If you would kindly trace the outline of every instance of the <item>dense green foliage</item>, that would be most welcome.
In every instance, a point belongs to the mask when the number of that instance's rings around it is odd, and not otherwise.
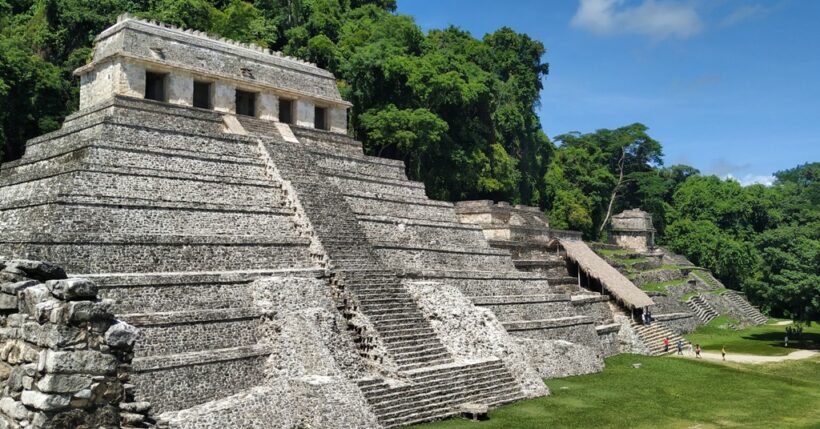
[[[655,357],[622,354],[607,359],[604,371],[600,373],[545,381],[552,392],[549,396],[522,401],[492,410],[488,421],[475,422],[459,418],[415,426],[416,429],[480,429],[513,428],[519,429],[564,428],[713,428],[721,427],[741,428],[816,428],[820,413],[820,358],[761,365],[747,365],[707,362],[691,358]],[[641,369],[632,368],[632,363],[642,363]]]
[[[274,49],[314,62],[336,73],[342,96],[353,103],[349,128],[371,154],[405,160],[410,178],[425,182],[429,196],[442,200],[492,199],[539,206],[550,215],[553,227],[581,230],[588,239],[604,239],[607,219],[625,208],[640,207],[653,213],[659,240],[713,272],[731,288],[744,288],[754,300],[778,314],[804,320],[820,317],[820,217],[819,164],[810,164],[779,173],[777,185],[741,187],[737,182],[702,176],[689,166],[663,167],[661,144],[650,137],[642,123],[588,134],[569,133],[556,137],[557,147],[545,136],[535,112],[548,67],[543,61],[545,46],[525,35],[504,27],[479,39],[453,26],[424,33],[411,17],[396,14],[394,0],[0,0],[0,159],[15,159],[22,154],[25,140],[57,128],[65,116],[78,107],[78,84],[71,72],[88,61],[94,36],[126,12]]]

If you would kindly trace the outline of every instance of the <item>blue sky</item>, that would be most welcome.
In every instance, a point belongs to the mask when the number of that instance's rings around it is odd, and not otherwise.
[[[755,1],[727,0],[506,0],[398,0],[398,13],[413,15],[424,30],[455,25],[471,32],[476,38],[505,25],[543,42],[548,50],[544,60],[550,63],[550,73],[545,80],[539,116],[549,137],[571,131],[590,132],[600,128],[613,128],[636,122],[647,124],[651,136],[663,143],[666,165],[681,163],[692,165],[706,174],[731,175],[742,183],[771,182],[771,173],[807,162],[820,161],[820,1],[808,0]]]

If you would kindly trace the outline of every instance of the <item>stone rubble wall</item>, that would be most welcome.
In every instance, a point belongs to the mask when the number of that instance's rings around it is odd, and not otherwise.
[[[257,328],[260,345],[270,350],[270,355],[261,366],[264,370],[257,385],[230,396],[180,411],[163,413],[160,417],[174,429],[215,428],[269,428],[276,427],[289,428],[304,427],[327,428],[375,428],[379,426],[355,380],[367,376],[369,369],[355,352],[352,339],[344,327],[345,323],[334,306],[326,279],[291,277],[267,277],[253,282],[252,295],[255,304],[264,315],[262,324]]]
[[[136,328],[115,319],[111,312],[111,301],[98,299],[97,286],[89,280],[80,278],[67,278],[63,269],[46,262],[23,260],[0,260],[0,379],[0,428],[78,428],[149,427],[153,422],[147,416],[151,403],[134,401],[134,386],[129,383],[133,354],[132,349],[138,333]]]
[[[541,380],[541,374],[534,369],[527,350],[503,328],[500,322],[491,311],[476,306],[455,287],[433,282],[423,282],[405,281],[404,283],[444,344],[454,357],[467,360],[491,356],[499,358],[518,383],[527,397],[543,396],[549,394],[548,389]]]

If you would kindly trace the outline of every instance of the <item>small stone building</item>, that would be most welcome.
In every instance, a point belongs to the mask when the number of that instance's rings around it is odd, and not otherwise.
[[[652,220],[652,215],[640,209],[630,209],[613,216],[609,228],[610,243],[629,249],[641,252],[649,251],[654,248],[654,238],[655,230]]]

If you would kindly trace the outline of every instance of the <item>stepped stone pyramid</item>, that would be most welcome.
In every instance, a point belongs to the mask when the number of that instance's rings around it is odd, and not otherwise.
[[[640,287],[652,285],[654,290],[646,293],[651,296],[653,303],[649,308],[656,323],[652,325],[654,329],[649,330],[634,323],[635,332],[654,354],[660,352],[660,341],[665,337],[676,340],[680,335],[688,333],[722,315],[728,316],[744,326],[765,324],[768,319],[758,309],[751,305],[742,293],[728,289],[707,270],[696,266],[684,257],[654,244],[654,229],[651,215],[639,209],[632,209],[614,215],[610,229],[611,244],[593,243],[609,264],[620,270],[623,274],[631,277],[633,282]]]
[[[479,226],[460,224],[452,204],[426,199],[423,184],[408,181],[402,162],[363,155],[361,144],[345,134],[348,103],[341,99],[333,75],[310,64],[258,48],[125,16],[97,37],[92,62],[76,71],[81,79],[81,110],[68,117],[60,130],[29,141],[23,159],[0,165],[0,257],[51,261],[95,282],[118,318],[139,328],[129,380],[136,401],[150,404],[150,413],[161,427],[393,427],[454,415],[476,404],[490,406],[549,393],[540,378],[546,371],[532,363],[551,359],[523,347],[508,331],[517,331],[508,321],[519,321],[535,338],[548,328],[532,311],[576,319],[577,335],[596,339],[593,322],[575,314],[571,300],[541,274],[517,271],[508,251],[490,247]],[[506,311],[481,299],[523,290],[551,298]],[[592,364],[580,366],[600,369],[601,347],[593,345]]]
[[[521,281],[503,294],[490,297],[476,297],[476,303],[491,308],[515,308],[521,306],[540,306],[543,300],[564,302],[564,311],[534,311],[513,313],[518,317],[504,324],[516,337],[533,338],[532,325],[537,324],[543,327],[536,338],[540,340],[526,346],[537,348],[553,345],[558,353],[540,353],[536,356],[549,356],[550,361],[561,362],[545,375],[560,376],[589,372],[593,367],[586,366],[597,362],[578,358],[582,355],[610,356],[619,353],[636,351],[629,342],[621,338],[630,328],[628,320],[620,315],[616,304],[612,303],[607,291],[595,290],[582,286],[582,274],[577,265],[568,260],[562,241],[582,244],[580,232],[558,230],[550,228],[548,220],[539,208],[483,200],[458,202],[455,206],[461,223],[480,225],[490,247],[509,251],[515,268],[531,275],[529,281]],[[547,289],[532,286],[536,278],[549,284]],[[544,291],[552,291],[553,295],[545,295]],[[510,314],[502,309],[499,314]]]

